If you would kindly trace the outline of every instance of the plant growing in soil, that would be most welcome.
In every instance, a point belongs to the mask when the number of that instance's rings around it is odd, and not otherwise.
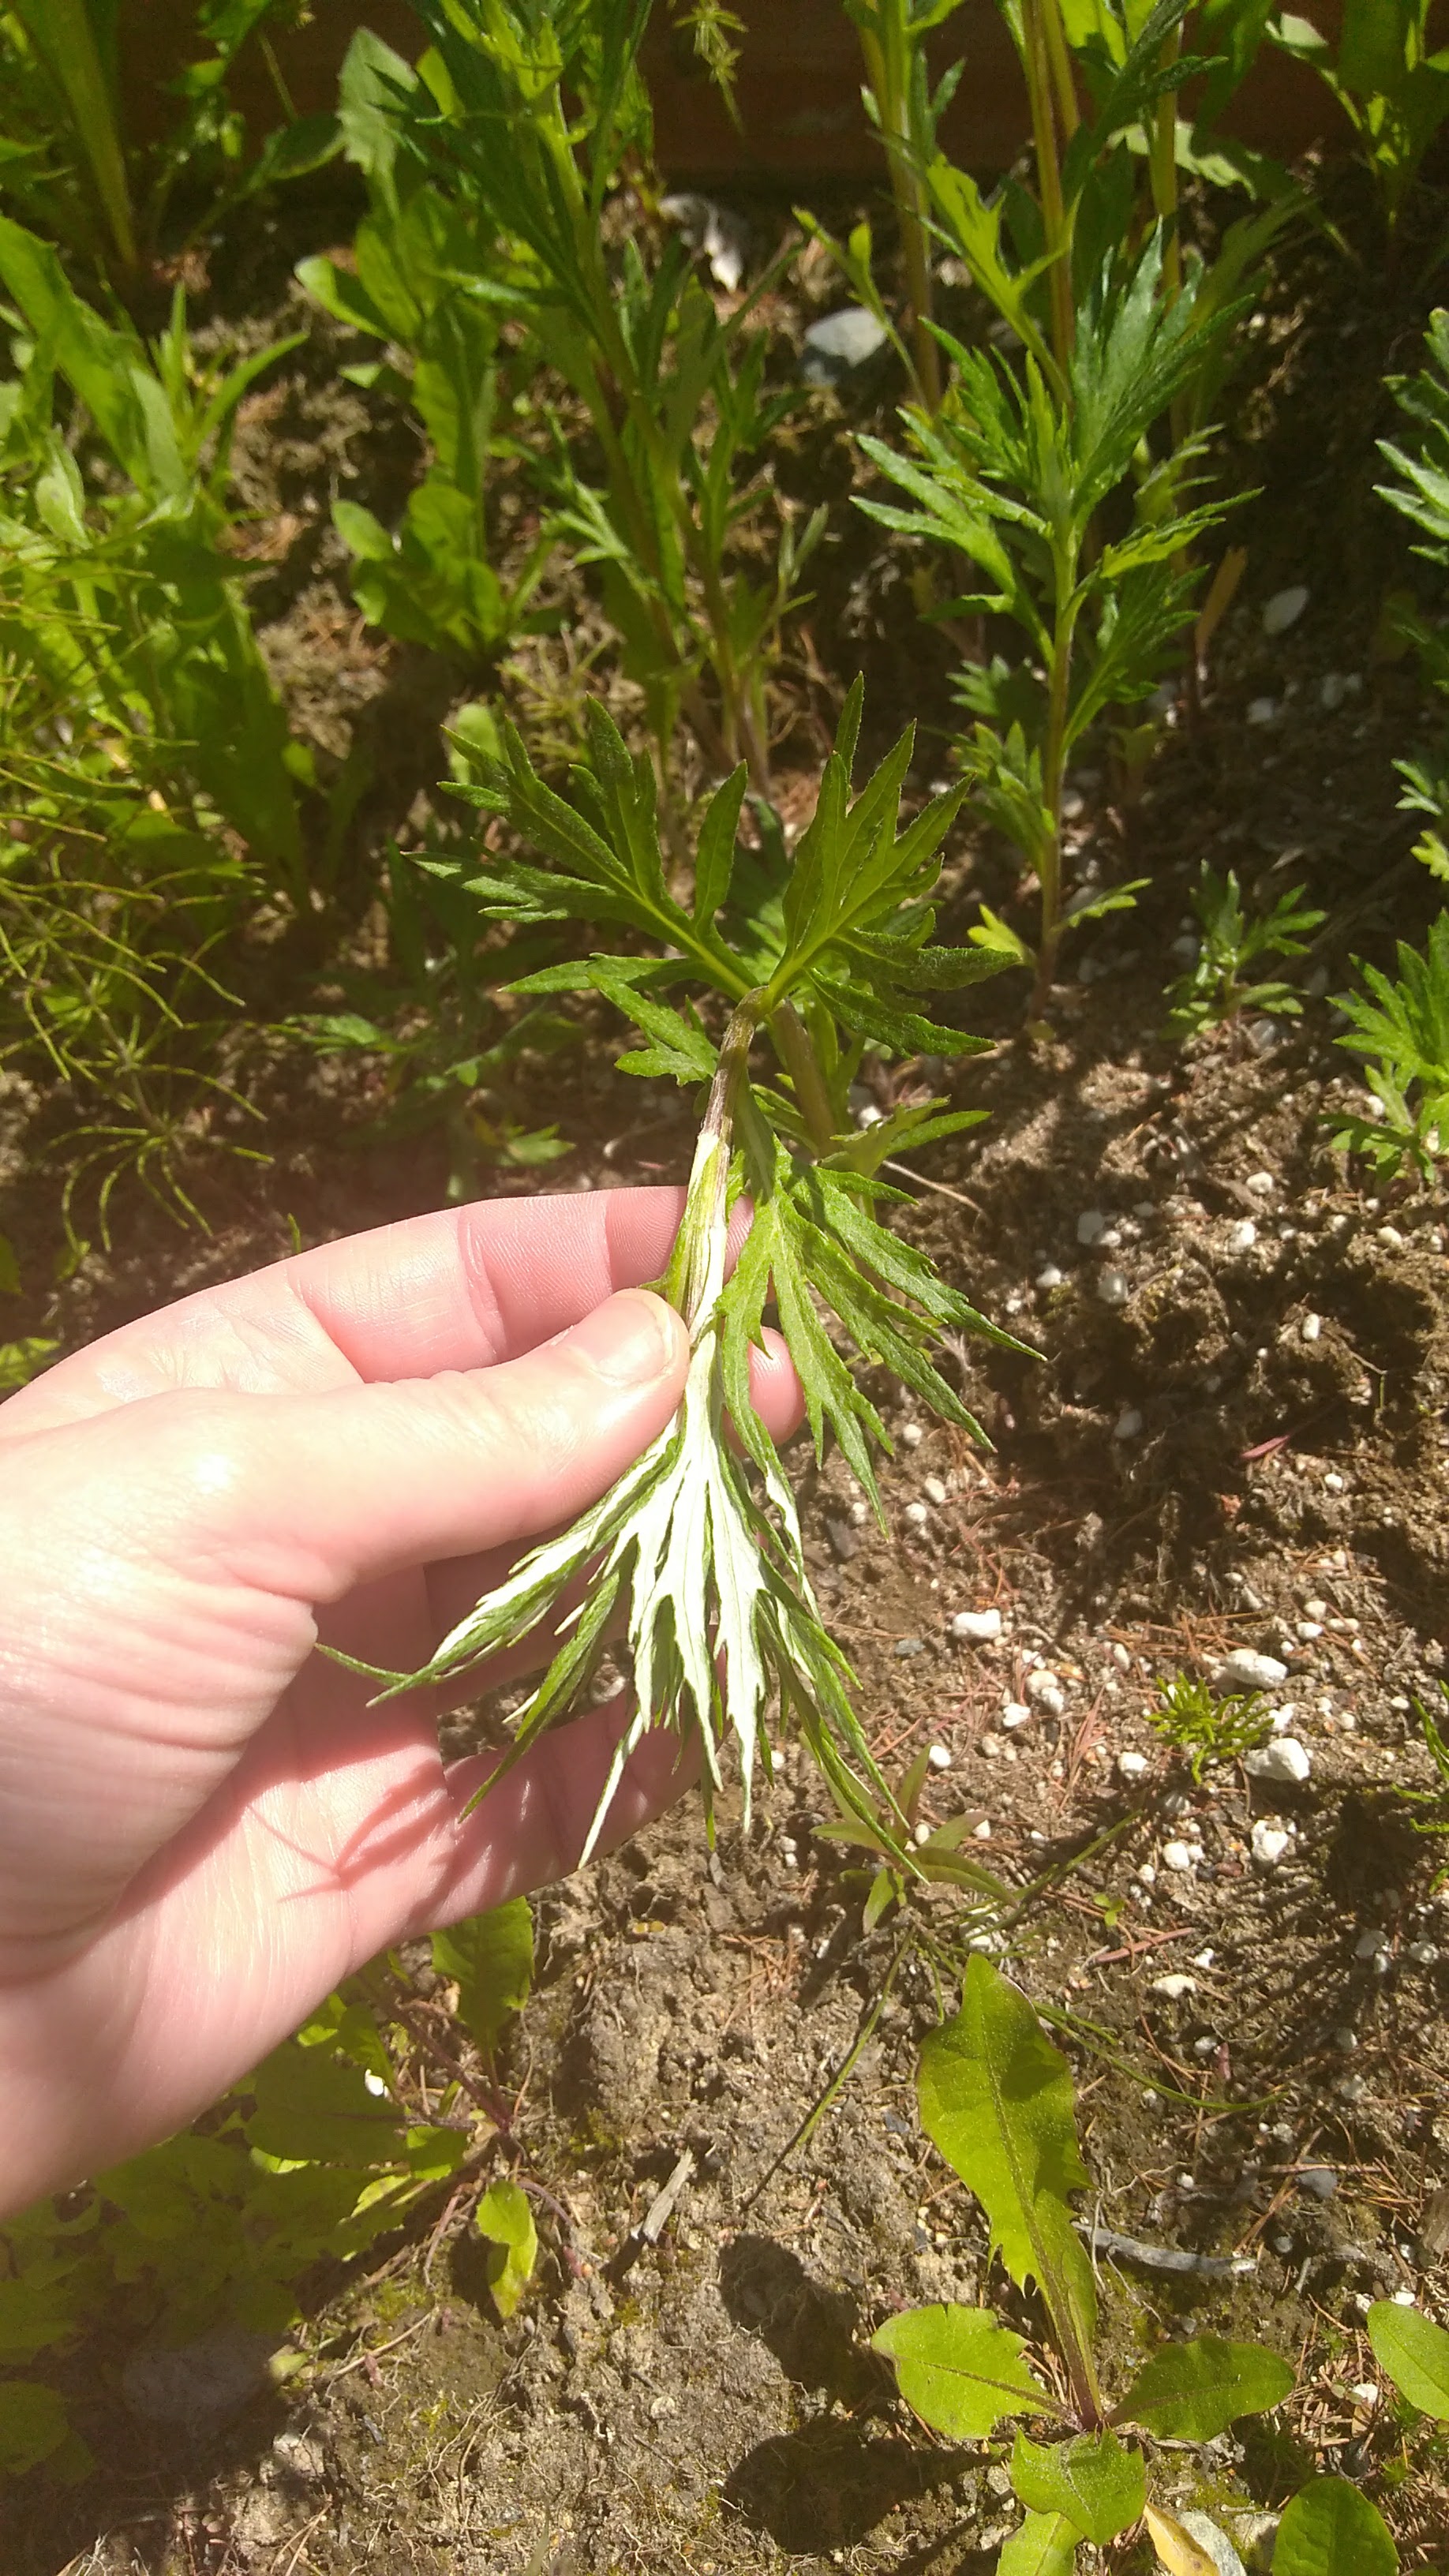
[[[1438,309],[1431,318],[1426,337],[1426,364],[1416,376],[1388,379],[1413,440],[1406,447],[1381,440],[1380,453],[1394,472],[1393,480],[1375,488],[1382,499],[1419,531],[1413,551],[1429,563],[1449,566],[1449,313]],[[1449,754],[1442,742],[1435,752],[1395,762],[1406,789],[1400,808],[1430,818],[1414,852],[1436,879],[1449,882]],[[1394,601],[1393,622],[1418,653],[1425,676],[1440,697],[1449,697],[1449,643],[1437,622],[1423,616],[1405,600]]]
[[[1148,2501],[1150,2450],[1126,2433],[1172,2443],[1211,2441],[1243,2415],[1269,2410],[1291,2393],[1292,2365],[1262,2345],[1202,2337],[1158,2347],[1115,2403],[1102,2389],[1097,2360],[1097,2295],[1093,2265],[1074,2218],[1070,2196],[1091,2182],[1077,2144],[1070,2068],[1046,2037],[1027,1998],[979,1953],[966,1967],[960,2012],[928,2037],[921,2058],[917,2097],[925,2131],[985,2211],[995,2252],[1019,2294],[1035,2289],[1047,2322],[1041,2368],[1028,2358],[1028,2340],[988,2307],[934,2304],[891,2317],[872,2337],[872,2348],[891,2360],[904,2399],[931,2427],[953,2440],[982,2440],[1004,2421],[1017,2423],[1008,2472],[1027,2517],[1000,2553],[1000,2576],[1071,2576],[1084,2541],[1103,2549],[1144,2521],[1163,2564],[1192,2576],[1213,2565],[1172,2512]],[[1040,2442],[1019,2429],[1023,2419],[1048,2433]]]
[[[977,1427],[928,1354],[944,1332],[1009,1342],[874,1212],[899,1194],[880,1180],[882,1162],[975,1122],[940,1099],[906,1107],[864,1132],[853,1127],[847,1095],[867,1049],[966,1055],[983,1042],[922,1016],[919,994],[994,970],[994,958],[933,946],[931,894],[962,787],[934,799],[904,826],[899,812],[914,739],[909,728],[857,793],[851,791],[863,696],[855,684],[781,900],[736,928],[729,908],[745,766],[716,790],[699,832],[691,910],[667,890],[652,766],[629,752],[604,709],[590,706],[591,757],[566,800],[543,784],[510,728],[502,761],[475,760],[474,801],[504,818],[541,859],[504,857],[467,882],[483,913],[527,924],[566,918],[644,937],[645,955],[616,949],[523,979],[521,991],[594,989],[643,1032],[622,1068],[707,1089],[684,1215],[665,1287],[691,1329],[694,1355],[682,1411],[667,1432],[571,1530],[532,1551],[451,1633],[423,1673],[380,1676],[394,1689],[484,1669],[491,1655],[536,1633],[579,1579],[586,1582],[543,1679],[515,1718],[510,1761],[567,1712],[594,1672],[612,1622],[627,1625],[638,1706],[600,1803],[591,1846],[625,1760],[646,1729],[666,1724],[702,1748],[706,1803],[722,1783],[720,1752],[733,1738],[747,1805],[757,1755],[769,1769],[769,1709],[801,1733],[847,1811],[878,1823],[874,1798],[894,1811],[849,1702],[849,1666],[824,1629],[806,1567],[794,1502],[778,1453],[748,1401],[749,1354],[771,1298],[803,1386],[817,1455],[830,1434],[879,1511],[873,1456],[889,1436],[839,1346],[892,1371],[941,1417],[975,1434]],[[733,1278],[724,1277],[728,1217],[742,1190],[753,1199],[753,1222]]]
[[[1378,1119],[1340,1110],[1331,1116],[1332,1141],[1338,1148],[1363,1155],[1380,1179],[1393,1179],[1409,1164],[1428,1184],[1449,1144],[1449,913],[1446,909],[1431,926],[1423,951],[1398,941],[1396,980],[1371,963],[1353,959],[1367,991],[1352,991],[1336,998],[1352,1025],[1335,1043],[1362,1060],[1369,1093],[1379,1105]]]
[[[971,937],[1007,962],[1034,970],[1030,1017],[1040,1019],[1047,1008],[1059,949],[1067,929],[1132,903],[1133,886],[1072,900],[1063,841],[1063,801],[1073,747],[1108,709],[1145,698],[1160,680],[1167,648],[1192,619],[1194,580],[1181,568],[1185,548],[1224,514],[1219,500],[1189,507],[1187,496],[1204,443],[1195,437],[1144,470],[1141,461],[1152,429],[1193,382],[1223,323],[1221,313],[1199,314],[1194,278],[1170,299],[1164,292],[1164,236],[1155,230],[1134,260],[1107,253],[1069,315],[1060,354],[1034,319],[1020,279],[1002,300],[1027,338],[1023,364],[940,337],[955,363],[951,387],[934,421],[918,410],[904,414],[912,456],[864,438],[866,454],[915,506],[864,499],[858,505],[883,526],[950,547],[983,575],[985,584],[938,612],[1008,617],[1023,638],[1022,659],[967,665],[956,683],[957,698],[978,721],[957,749],[977,806],[1015,846],[1040,887],[1040,925],[1034,948],[988,910]],[[1128,514],[1118,536],[1103,541],[1098,518],[1111,503]]]
[[[157,252],[176,185],[183,180],[192,201],[192,239],[245,190],[307,172],[333,155],[339,137],[332,117],[297,117],[271,51],[266,24],[283,16],[283,0],[198,0],[189,37],[193,58],[172,63],[165,90],[179,105],[168,133],[144,149],[129,142],[122,117],[116,11],[103,0],[13,0],[0,17],[0,96],[4,100],[3,193],[28,221],[127,289],[134,288]],[[244,119],[228,100],[227,81],[238,54],[256,40],[269,67],[283,119],[248,170]],[[194,199],[203,180],[209,189],[200,221],[196,221]]]
[[[0,2486],[35,2469],[61,2483],[85,2477],[94,2464],[83,2430],[95,2373],[76,2374],[73,2357],[102,2321],[132,2348],[154,2336],[179,2344],[223,2319],[280,2340],[302,2311],[301,2284],[321,2264],[355,2257],[484,2155],[508,2118],[495,2078],[501,2041],[533,1982],[532,1920],[526,1900],[517,1899],[431,1937],[432,1970],[457,1996],[444,2040],[396,1960],[377,1963],[335,1995],[197,2126],[97,2177],[84,2192],[44,2201],[7,2224],[0,2248],[0,2448]],[[524,2186],[506,2178],[483,2197],[480,2234],[511,2222],[515,2231],[505,2296],[521,2292],[532,2266],[517,2203],[528,2204]],[[459,2022],[482,2070],[470,2072],[457,2054]],[[431,2078],[426,2090],[416,2078],[415,2058]]]
[[[498,307],[479,291],[501,262],[497,237],[472,200],[438,190],[400,147],[404,103],[419,89],[419,74],[366,28],[357,30],[343,65],[338,98],[346,155],[366,177],[370,204],[346,266],[321,256],[304,259],[296,270],[300,284],[334,319],[384,344],[386,356],[343,369],[350,382],[399,396],[411,406],[429,445],[430,462],[394,533],[357,500],[335,499],[332,518],[352,557],[352,589],[369,624],[448,655],[490,656],[529,626],[528,605],[552,552],[552,531],[541,530],[507,588],[495,567],[488,517],[490,471],[501,445],[498,411],[508,412],[507,362]]]
[[[547,420],[553,460],[534,459],[576,560],[600,567],[606,612],[623,640],[626,673],[644,689],[663,788],[681,712],[716,775],[744,757],[756,792],[770,792],[768,678],[804,563],[826,524],[820,509],[800,528],[777,497],[773,543],[762,540],[766,484],[751,464],[795,396],[765,392],[765,338],[747,326],[777,271],[768,271],[723,319],[676,236],[649,259],[636,236],[615,252],[607,201],[649,151],[649,110],[637,63],[652,0],[585,12],[558,0],[417,0],[432,41],[415,88],[397,105],[408,149],[422,156],[441,188],[466,199],[481,235],[496,238],[499,256],[461,282],[489,314],[509,320],[567,388],[570,408]],[[581,430],[599,458],[600,480],[574,454]]]
[[[1193,966],[1168,989],[1168,1032],[1186,1038],[1233,1020],[1248,1010],[1275,1016],[1301,1016],[1302,1004],[1294,990],[1280,979],[1250,980],[1249,971],[1262,958],[1301,956],[1307,952],[1308,935],[1327,919],[1323,910],[1305,904],[1303,886],[1292,887],[1275,900],[1271,911],[1252,917],[1246,912],[1235,870],[1219,873],[1205,862],[1190,900],[1202,934]]]
[[[1158,1705],[1147,1711],[1148,1723],[1188,1763],[1195,1786],[1201,1786],[1208,1766],[1233,1761],[1266,1742],[1271,1732],[1271,1716],[1262,1692],[1256,1690],[1216,1694],[1201,1680],[1182,1673],[1170,1681],[1158,1683]]]
[[[868,79],[864,100],[887,154],[909,301],[910,367],[919,400],[929,413],[938,410],[943,390],[938,344],[933,332],[932,232],[926,172],[936,155],[936,128],[961,78],[964,63],[953,64],[932,92],[926,48],[928,37],[954,14],[962,0],[844,0],[859,31]]]
[[[1430,0],[1345,0],[1336,46],[1309,18],[1280,8],[1268,17],[1267,32],[1276,44],[1317,71],[1356,132],[1359,157],[1372,178],[1384,227],[1392,240],[1429,146],[1449,115],[1449,50],[1431,48],[1429,36]]]

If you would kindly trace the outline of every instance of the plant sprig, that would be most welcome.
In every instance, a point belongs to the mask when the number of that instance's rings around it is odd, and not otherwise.
[[[515,1721],[509,1763],[571,1709],[595,1672],[612,1622],[626,1625],[638,1697],[590,1833],[591,1849],[624,1763],[647,1729],[664,1724],[702,1745],[707,1803],[722,1783],[720,1752],[733,1736],[747,1805],[757,1757],[769,1768],[769,1713],[798,1728],[846,1811],[870,1822],[898,1814],[849,1702],[850,1667],[825,1630],[806,1567],[796,1507],[776,1446],[749,1401],[749,1363],[772,1302],[802,1385],[817,1458],[832,1437],[880,1513],[874,1458],[890,1437],[849,1359],[888,1368],[943,1419],[985,1437],[930,1355],[942,1334],[971,1334],[1019,1349],[882,1222],[876,1208],[902,1195],[880,1180],[878,1132],[854,1129],[847,1096],[867,1046],[970,1054],[983,1042],[920,1013],[919,991],[991,970],[991,961],[933,946],[931,895],[960,790],[937,798],[902,826],[900,807],[913,745],[908,730],[856,794],[850,785],[863,701],[859,682],[849,696],[812,819],[775,902],[753,918],[748,959],[724,934],[744,786],[743,766],[715,792],[698,835],[691,910],[667,886],[650,762],[631,757],[603,708],[590,707],[591,765],[573,771],[567,799],[539,779],[517,734],[505,733],[503,759],[476,758],[467,794],[529,839],[539,859],[503,854],[484,876],[459,871],[486,913],[522,922],[569,917],[646,936],[652,955],[605,952],[522,979],[520,991],[597,990],[635,1022],[645,1041],[622,1060],[625,1071],[709,1085],[682,1222],[665,1287],[691,1330],[692,1359],[681,1413],[651,1448],[573,1528],[534,1550],[458,1624],[420,1673],[380,1676],[392,1692],[483,1670],[491,1656],[542,1631],[572,1586],[584,1591],[560,1619],[552,1661]],[[971,1126],[975,1116],[935,1099],[906,1108],[891,1123],[890,1153]],[[754,1219],[733,1277],[724,1276],[729,1214],[747,1192]],[[717,996],[731,1007],[718,1044],[705,1023]],[[775,1052],[767,1079],[754,1065],[759,1040]]]

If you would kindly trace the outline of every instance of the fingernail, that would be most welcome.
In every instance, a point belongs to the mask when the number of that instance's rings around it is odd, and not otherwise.
[[[589,1360],[601,1378],[622,1386],[643,1386],[674,1370],[682,1329],[680,1321],[664,1300],[649,1291],[622,1291],[576,1326],[567,1336],[570,1348]]]

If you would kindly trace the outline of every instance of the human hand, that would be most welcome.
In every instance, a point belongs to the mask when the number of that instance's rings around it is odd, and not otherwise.
[[[91,1345],[0,1406],[0,2215],[168,2136],[261,2060],[340,1981],[386,1947],[564,1875],[576,1865],[626,1712],[619,1702],[549,1733],[463,1821],[496,1755],[443,1764],[436,1741],[437,1691],[367,1707],[371,1684],[313,1651],[319,1639],[371,1664],[412,1671],[525,1543],[577,1516],[666,1425],[682,1396],[688,1344],[674,1311],[633,1284],[664,1271],[684,1194],[652,1189],[482,1204],[335,1243],[166,1308]],[[650,1735],[626,1768],[604,1839],[616,1844],[669,1802],[691,1774],[672,1735]],[[777,1438],[798,1420],[798,1389],[781,1343],[756,1356],[755,1400]]]

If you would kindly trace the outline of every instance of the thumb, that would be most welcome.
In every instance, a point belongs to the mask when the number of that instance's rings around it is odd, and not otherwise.
[[[681,1400],[688,1363],[688,1335],[679,1314],[650,1291],[619,1292],[576,1326],[525,1356],[489,1368],[305,1394],[229,1399],[214,1418],[221,1454],[206,1440],[193,1449],[195,1487],[206,1494],[205,1518],[237,1576],[272,1593],[321,1605],[389,1572],[528,1540],[588,1508],[669,1423]]]

